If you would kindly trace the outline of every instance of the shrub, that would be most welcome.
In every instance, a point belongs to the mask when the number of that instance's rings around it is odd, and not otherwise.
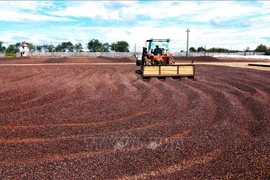
[[[16,53],[6,53],[5,56],[8,57],[16,57],[17,56]]]

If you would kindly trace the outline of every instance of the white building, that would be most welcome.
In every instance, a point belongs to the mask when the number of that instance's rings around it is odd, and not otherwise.
[[[29,56],[29,46],[26,44],[21,44],[19,47],[19,52],[21,57],[23,56],[26,57],[24,56]]]
[[[29,46],[26,44],[24,44],[24,52],[23,56],[29,56]]]

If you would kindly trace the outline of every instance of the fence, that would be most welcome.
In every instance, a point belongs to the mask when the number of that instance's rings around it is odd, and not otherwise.
[[[134,57],[142,54],[140,52],[96,52],[29,52],[29,56],[32,57],[96,57],[100,56],[111,57]],[[228,53],[219,53],[199,52],[191,52],[190,51],[189,56],[193,57],[200,56],[210,56],[221,55],[219,56],[226,55],[263,55],[266,53],[262,52],[248,52]],[[179,57],[186,56],[186,52],[171,52],[174,57]],[[5,55],[4,53],[0,53],[0,57],[5,57]],[[17,57],[19,57],[19,53],[17,53]]]

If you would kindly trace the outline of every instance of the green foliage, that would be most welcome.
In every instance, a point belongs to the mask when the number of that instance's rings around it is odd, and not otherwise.
[[[58,52],[64,52],[68,51],[70,52],[74,52],[74,45],[69,41],[67,42],[63,42],[55,47],[55,51]],[[53,45],[47,45],[46,50],[47,48],[49,52],[52,52],[54,49]]]
[[[208,48],[207,52],[218,52],[222,53],[226,52],[230,52],[231,51],[226,48],[217,48],[213,47],[209,49]]]
[[[11,46],[10,44],[6,50],[6,53],[10,53],[15,54],[18,52],[18,49],[15,44],[11,44]]]
[[[198,47],[197,50],[197,52],[205,52],[207,50],[201,46],[202,47]]]
[[[270,46],[265,53],[265,55],[270,55]]]
[[[243,50],[246,52],[251,52],[250,48],[248,47],[245,49]]]
[[[20,43],[22,42],[19,42],[14,45],[18,48],[22,43],[23,43],[25,42]]]
[[[115,44],[115,42],[111,44],[111,50],[118,52],[129,52],[129,44],[125,41],[119,41],[117,42]]]
[[[0,43],[0,53],[1,53],[5,52],[6,48],[7,47],[3,46],[3,42],[1,40]]]
[[[103,46],[101,42],[100,43],[98,39],[92,39],[92,40],[88,42],[87,47],[88,48],[90,52],[102,52],[102,48],[103,50],[102,46]]]
[[[55,51],[55,47],[52,45],[47,45],[46,50],[49,52],[54,52]]]
[[[74,52],[74,45],[69,41],[67,42],[62,42],[61,46],[62,44],[62,50],[63,48],[66,52],[68,50],[70,52]]]
[[[82,49],[82,44],[81,43],[77,43],[76,45],[75,43],[74,50],[75,48],[75,52],[81,52],[83,48]]]
[[[41,52],[43,47],[44,46],[36,46],[36,50],[39,52]]]
[[[48,45],[42,45],[42,50],[43,48],[44,52],[48,52]]]
[[[5,56],[8,57],[16,57],[18,55],[15,53],[6,53]]]
[[[3,47],[3,41],[0,41],[0,53],[6,52],[9,56],[15,56],[18,51],[18,47],[22,44],[28,44],[30,51],[35,49],[40,52],[43,50],[46,52],[67,52],[65,51],[74,52],[83,52],[83,48],[81,43],[78,43],[74,45],[69,41],[67,42],[63,42],[55,47],[53,45],[49,45],[35,46],[31,43],[24,41],[9,45],[7,49],[4,45]],[[91,39],[87,44],[87,48],[88,48],[90,52],[107,52],[111,51],[120,52],[129,52],[129,44],[125,41],[121,40],[123,41],[114,42],[110,44],[106,42],[107,43],[102,43],[97,39]],[[238,50],[230,50],[225,48],[213,47],[209,49],[205,49],[202,45],[196,49],[194,47],[190,47],[189,50],[191,52],[213,52],[228,53],[228,52],[232,53],[241,52]],[[258,52],[265,52],[266,55],[270,55],[270,46],[269,48],[265,45],[261,44],[257,46],[257,48],[253,51]],[[254,50],[250,50],[248,46],[247,48],[243,50],[247,52],[251,52]],[[182,49],[181,52],[185,52]]]
[[[104,43],[102,46],[102,52],[109,52],[110,47],[109,43]]]
[[[88,48],[90,52],[109,52],[110,46],[108,43],[102,43],[98,41],[100,40],[96,39],[92,39],[92,40],[88,42],[87,47]]]
[[[197,52],[197,51],[194,47],[190,47],[189,50],[189,52]]]
[[[26,43],[29,47],[30,52],[31,51],[34,51],[35,50],[35,46],[31,43]]]
[[[257,52],[266,52],[267,50],[267,46],[265,45],[260,44],[260,46],[259,44],[255,50]]]
[[[62,48],[60,43],[59,45],[56,46],[55,49],[56,52],[62,52]]]
[[[116,43],[114,41],[110,46],[110,47],[112,51],[116,51]]]

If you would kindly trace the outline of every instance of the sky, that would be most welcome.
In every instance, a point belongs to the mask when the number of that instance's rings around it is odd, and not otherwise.
[[[129,0],[121,1],[93,1],[74,1],[70,0],[62,1],[58,0],[36,1],[21,1],[15,0],[13,1],[0,1],[0,39],[6,47],[10,44],[25,41],[37,45],[52,44],[56,46],[60,43],[70,41],[74,44],[81,43],[86,51],[86,44],[93,39],[97,39],[103,43],[111,43],[124,40],[129,43],[129,50],[133,52],[138,51],[145,45],[145,40],[153,38],[165,39],[170,38],[170,48],[172,52],[178,52],[182,50],[186,51],[187,39],[187,27],[189,30],[189,47],[193,47],[197,48],[202,46],[207,48],[216,47],[225,48],[235,50],[254,49],[261,44],[270,47],[270,1],[259,1],[253,0],[245,1],[241,0],[235,1],[219,0],[197,1],[186,1],[182,0],[174,1],[148,1],[144,0],[136,1]]]

